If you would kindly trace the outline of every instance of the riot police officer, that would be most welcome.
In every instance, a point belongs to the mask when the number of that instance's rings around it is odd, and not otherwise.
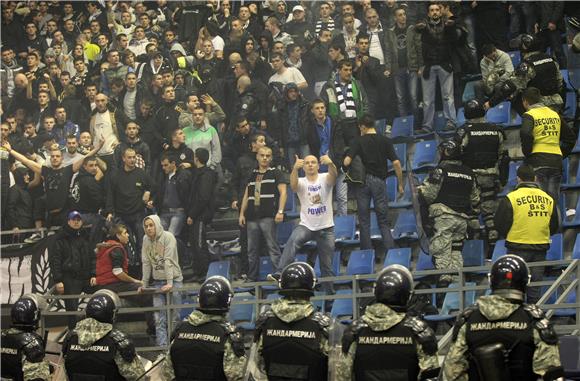
[[[562,159],[571,152],[576,142],[575,134],[562,117],[556,112],[542,103],[542,97],[538,89],[532,87],[525,89],[522,95],[523,105],[526,111],[522,117],[522,126],[520,133],[522,151],[525,157],[525,162],[534,168],[541,188],[548,193],[557,201],[559,200],[560,186],[562,170]]]
[[[50,371],[49,364],[44,360],[45,354],[43,338],[35,332],[37,328],[44,301],[41,297],[33,294],[25,294],[17,301],[12,306],[11,311],[12,327],[6,330],[2,330],[1,337],[2,348],[1,353],[1,375],[2,379],[18,381],[26,380],[39,381],[46,381],[50,379]]]
[[[421,319],[406,315],[407,307],[413,291],[413,278],[408,269],[399,265],[392,265],[385,268],[378,274],[374,287],[375,302],[366,307],[364,315],[352,323],[345,331],[342,341],[342,357],[338,364],[337,376],[340,381],[392,380],[397,381],[409,381],[424,380],[437,377],[439,373],[439,364],[437,354],[437,341],[433,330]]]
[[[117,295],[112,291],[104,289],[96,292],[90,299],[85,310],[86,318],[78,322],[74,330],[69,332],[63,344],[62,349],[65,361],[66,372],[70,381],[81,381],[90,379],[119,380],[136,380],[144,374],[144,367],[137,355],[133,344],[126,334],[113,328],[113,326],[120,301]]]
[[[493,217],[497,206],[496,197],[501,182],[505,185],[509,168],[509,156],[504,144],[505,138],[502,128],[496,125],[485,122],[485,111],[483,106],[478,100],[470,100],[465,106],[465,116],[468,122],[457,130],[456,139],[463,151],[462,163],[473,170],[477,181],[477,185],[480,192],[480,211],[485,225],[487,242],[491,253],[498,236],[494,224]],[[478,215],[473,218],[469,223],[470,230],[479,231],[479,222]]]
[[[507,98],[512,97],[512,105],[520,115],[524,113],[523,105],[521,101],[521,91],[526,88],[531,87],[535,87],[540,90],[543,104],[550,107],[556,111],[563,111],[563,100],[561,93],[565,92],[564,82],[557,63],[554,59],[543,51],[544,47],[542,42],[537,36],[525,34],[516,38],[515,44],[519,47],[522,57],[522,61],[511,76],[504,83],[492,96],[490,100],[485,104],[486,108],[492,107],[498,104]]]
[[[259,357],[258,362],[269,381],[287,381],[294,380],[323,381],[328,379],[329,331],[331,322],[329,318],[316,310],[309,298],[314,295],[314,288],[316,284],[316,277],[313,269],[309,264],[302,262],[296,262],[286,266],[282,271],[279,282],[280,292],[283,298],[273,302],[271,309],[261,314],[257,322],[254,340]]]
[[[453,341],[443,366],[443,373],[447,381],[465,380],[467,376],[470,381],[534,381],[541,377],[544,381],[563,380],[564,373],[560,361],[558,345],[558,337],[552,325],[538,306],[524,303],[525,294],[530,277],[526,263],[521,257],[509,254],[501,257],[493,264],[490,275],[491,295],[480,297],[474,305],[469,307],[460,314],[453,329]]]
[[[440,161],[439,166],[435,168],[418,188],[419,198],[423,204],[428,205],[428,214],[432,224],[433,233],[430,238],[429,252],[437,269],[443,269],[462,270],[463,262],[461,254],[469,220],[473,214],[477,214],[480,197],[473,171],[461,163],[461,146],[453,140],[446,140],[439,145]],[[457,275],[444,274],[440,277],[441,287],[456,279]]]
[[[547,251],[550,247],[550,236],[556,233],[559,227],[559,221],[557,209],[557,202],[546,192],[541,189],[534,181],[536,177],[531,166],[524,164],[518,168],[517,173],[518,184],[514,190],[500,200],[495,217],[495,224],[501,237],[506,237],[506,246],[509,253],[516,254],[523,258],[527,263],[532,262],[545,261]],[[540,298],[540,288],[531,286],[528,290],[528,302],[534,303]],[[543,267],[534,266],[531,272],[532,281],[541,281],[544,271]]]
[[[243,376],[245,361],[243,338],[233,325],[226,320],[233,294],[232,288],[229,281],[221,276],[212,276],[202,284],[198,297],[199,307],[188,316],[186,320],[178,325],[172,335],[170,348],[163,365],[163,372],[166,380],[188,380],[199,379],[221,381],[231,381],[240,380]]]

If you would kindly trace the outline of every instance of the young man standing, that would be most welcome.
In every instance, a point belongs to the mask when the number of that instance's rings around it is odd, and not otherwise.
[[[251,282],[258,280],[258,273],[260,249],[262,238],[275,268],[278,268],[278,263],[280,259],[280,251],[276,236],[276,224],[282,222],[284,218],[284,208],[287,196],[285,183],[281,172],[277,169],[269,167],[272,161],[272,150],[268,147],[263,147],[258,150],[256,157],[258,164],[258,168],[254,170],[247,185],[240,210],[239,223],[241,227],[247,226],[249,271],[247,280]]]

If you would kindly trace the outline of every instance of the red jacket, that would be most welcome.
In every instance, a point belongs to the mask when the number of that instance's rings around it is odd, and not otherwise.
[[[120,281],[112,271],[112,262],[110,254],[115,249],[120,249],[123,253],[123,263],[122,267],[124,272],[127,273],[128,269],[128,259],[127,252],[123,245],[117,241],[113,240],[109,240],[101,244],[97,245],[98,253],[97,251],[96,268],[96,279],[97,285],[105,285],[115,283]]]

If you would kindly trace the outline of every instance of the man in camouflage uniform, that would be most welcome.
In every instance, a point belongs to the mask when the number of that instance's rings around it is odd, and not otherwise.
[[[212,276],[205,281],[201,287],[199,294],[199,307],[189,315],[187,319],[177,327],[172,335],[170,348],[163,364],[163,376],[167,380],[198,379],[195,377],[214,380],[241,381],[244,375],[245,356],[243,338],[233,325],[226,320],[226,315],[229,310],[233,293],[230,283],[226,278],[219,276]]]
[[[526,34],[519,36],[516,40],[522,55],[522,61],[510,77],[497,89],[490,99],[484,106],[486,110],[491,107],[493,107],[508,98],[512,97],[512,105],[521,116],[525,112],[521,98],[521,92],[528,87],[535,87],[539,89],[542,94],[541,103],[551,108],[555,111],[559,112],[563,111],[563,99],[560,93],[565,90],[563,79],[557,62],[543,51],[544,47],[542,43],[538,37]]]
[[[12,327],[2,331],[1,336],[2,351],[1,356],[1,375],[2,379],[9,379],[17,381],[23,380],[32,381],[48,381],[50,378],[50,370],[48,362],[44,360],[45,355],[43,338],[35,332],[37,328],[43,302],[44,301],[34,294],[28,294],[21,297],[11,308]]]
[[[452,140],[441,142],[439,149],[441,159],[438,167],[432,171],[427,179],[418,188],[419,198],[428,208],[429,214],[433,227],[433,233],[430,239],[429,252],[437,269],[461,270],[463,266],[462,254],[463,241],[465,240],[468,222],[472,215],[479,213],[478,206],[480,199],[479,192],[473,171],[461,163],[461,150],[459,144]],[[458,278],[457,275],[445,274],[440,277],[442,287]]]
[[[487,242],[491,253],[498,238],[498,233],[494,225],[494,216],[497,206],[497,193],[500,187],[500,180],[505,183],[502,175],[506,175],[509,168],[509,156],[504,144],[505,138],[502,128],[496,125],[485,122],[485,111],[481,103],[476,100],[470,100],[465,106],[465,116],[468,122],[458,129],[455,140],[459,143],[462,149],[462,163],[473,170],[476,178],[481,200],[480,205],[480,211],[485,225]],[[479,216],[475,215],[469,223],[469,229],[476,238],[480,229]]]
[[[560,362],[558,337],[552,325],[538,306],[524,303],[526,289],[529,282],[529,271],[525,262],[520,256],[507,255],[498,259],[492,267],[490,275],[490,284],[492,295],[480,297],[475,304],[462,312],[458,317],[453,330],[453,342],[444,362],[443,369],[444,381],[501,381],[505,380],[534,381],[541,377],[543,381],[564,380],[564,372]]]
[[[440,369],[437,354],[437,341],[433,330],[421,319],[406,315],[407,308],[413,289],[413,278],[408,269],[399,265],[392,265],[383,269],[377,277],[374,292],[376,301],[367,307],[363,316],[352,323],[345,331],[342,341],[342,354],[337,364],[337,381],[357,380],[361,381],[382,379],[395,381],[424,380],[437,377]]]
[[[328,358],[330,350],[329,335],[331,320],[323,314],[318,312],[309,299],[313,295],[316,282],[315,273],[311,266],[303,262],[295,262],[285,267],[281,274],[279,282],[280,293],[284,297],[273,302],[270,310],[262,313],[257,322],[254,340],[257,358],[251,360],[256,362],[258,370],[266,375],[269,381],[295,380],[314,381],[326,381],[328,377]]]
[[[117,380],[124,379],[130,381],[134,381],[141,377],[145,372],[143,364],[137,356],[132,342],[124,333],[113,328],[113,324],[120,301],[117,295],[113,291],[103,289],[96,292],[87,303],[86,312],[86,318],[77,323],[73,331],[69,332],[63,344],[62,348],[67,375],[70,381],[81,381],[93,378],[104,377],[108,380]]]

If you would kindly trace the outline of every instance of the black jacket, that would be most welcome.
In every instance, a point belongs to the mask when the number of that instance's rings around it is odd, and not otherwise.
[[[128,148],[133,148],[137,154],[141,156],[145,164],[144,170],[150,175],[151,169],[151,156],[150,149],[147,143],[140,139],[137,142],[133,143],[127,141],[123,141],[115,147],[114,153],[114,157],[117,164],[117,168],[123,167],[123,160],[122,162],[123,152]]]
[[[247,185],[250,177],[257,164],[256,158],[256,154],[252,152],[248,152],[243,154],[242,154],[236,162],[236,165],[232,175],[232,183],[234,187],[234,191],[232,193],[232,201],[238,201],[239,206],[242,199]]]
[[[171,134],[173,130],[177,129],[179,125],[178,121],[180,113],[176,109],[176,102],[164,102],[157,111],[155,115],[155,121],[157,126],[160,130],[163,137],[169,141],[171,140]]]
[[[298,104],[299,144],[307,144],[307,133],[311,118],[310,106],[309,102],[303,99],[301,95],[297,101]],[[274,135],[275,137],[279,136],[281,146],[286,149],[288,148],[289,140],[289,102],[283,102],[280,106],[279,113],[278,131]]]
[[[8,196],[6,208],[6,219],[7,229],[12,229],[17,227],[21,229],[34,228],[32,198],[29,192],[25,188],[24,186],[19,185],[15,185],[7,189],[3,187],[3,191],[8,191]]]
[[[194,169],[190,200],[187,212],[187,217],[196,220],[200,220],[208,224],[213,218],[215,206],[215,191],[217,180],[217,173],[208,167]]]
[[[188,147],[184,144],[181,144],[178,148],[174,148],[171,144],[165,151],[166,153],[175,157],[176,159],[176,164],[179,165],[182,163],[188,163],[194,166],[194,152]]]
[[[452,70],[452,56],[451,58],[452,45],[454,38],[455,26],[445,26],[446,19],[442,17],[437,24],[430,24],[428,20],[422,21],[427,25],[423,28],[417,27],[416,30],[421,34],[422,50],[423,59],[426,69],[431,66],[436,65],[442,66],[446,71],[451,72]]]
[[[180,169],[178,168],[175,174],[176,180],[177,191],[181,207],[187,208],[189,203],[190,198],[192,178],[191,171],[186,169]],[[159,186],[159,191],[156,196],[154,202],[158,210],[162,210],[167,180],[167,175],[164,175],[162,180]]]
[[[91,248],[87,234],[83,229],[75,230],[66,224],[56,235],[53,242],[49,246],[49,260],[53,281],[56,283],[62,282],[65,278],[72,278],[81,280],[85,280],[95,276],[96,268],[96,256],[93,249]]]
[[[75,179],[71,192],[71,198],[75,209],[82,213],[96,213],[105,207],[106,194],[105,193],[104,179],[97,181],[94,176],[81,167],[77,176]]]
[[[338,168],[342,166],[346,146],[342,129],[339,123],[336,123],[331,119],[331,140],[329,152],[329,156],[333,162]],[[317,130],[316,121],[312,118],[308,126],[307,139],[311,154],[319,158],[320,148],[320,139]]]

